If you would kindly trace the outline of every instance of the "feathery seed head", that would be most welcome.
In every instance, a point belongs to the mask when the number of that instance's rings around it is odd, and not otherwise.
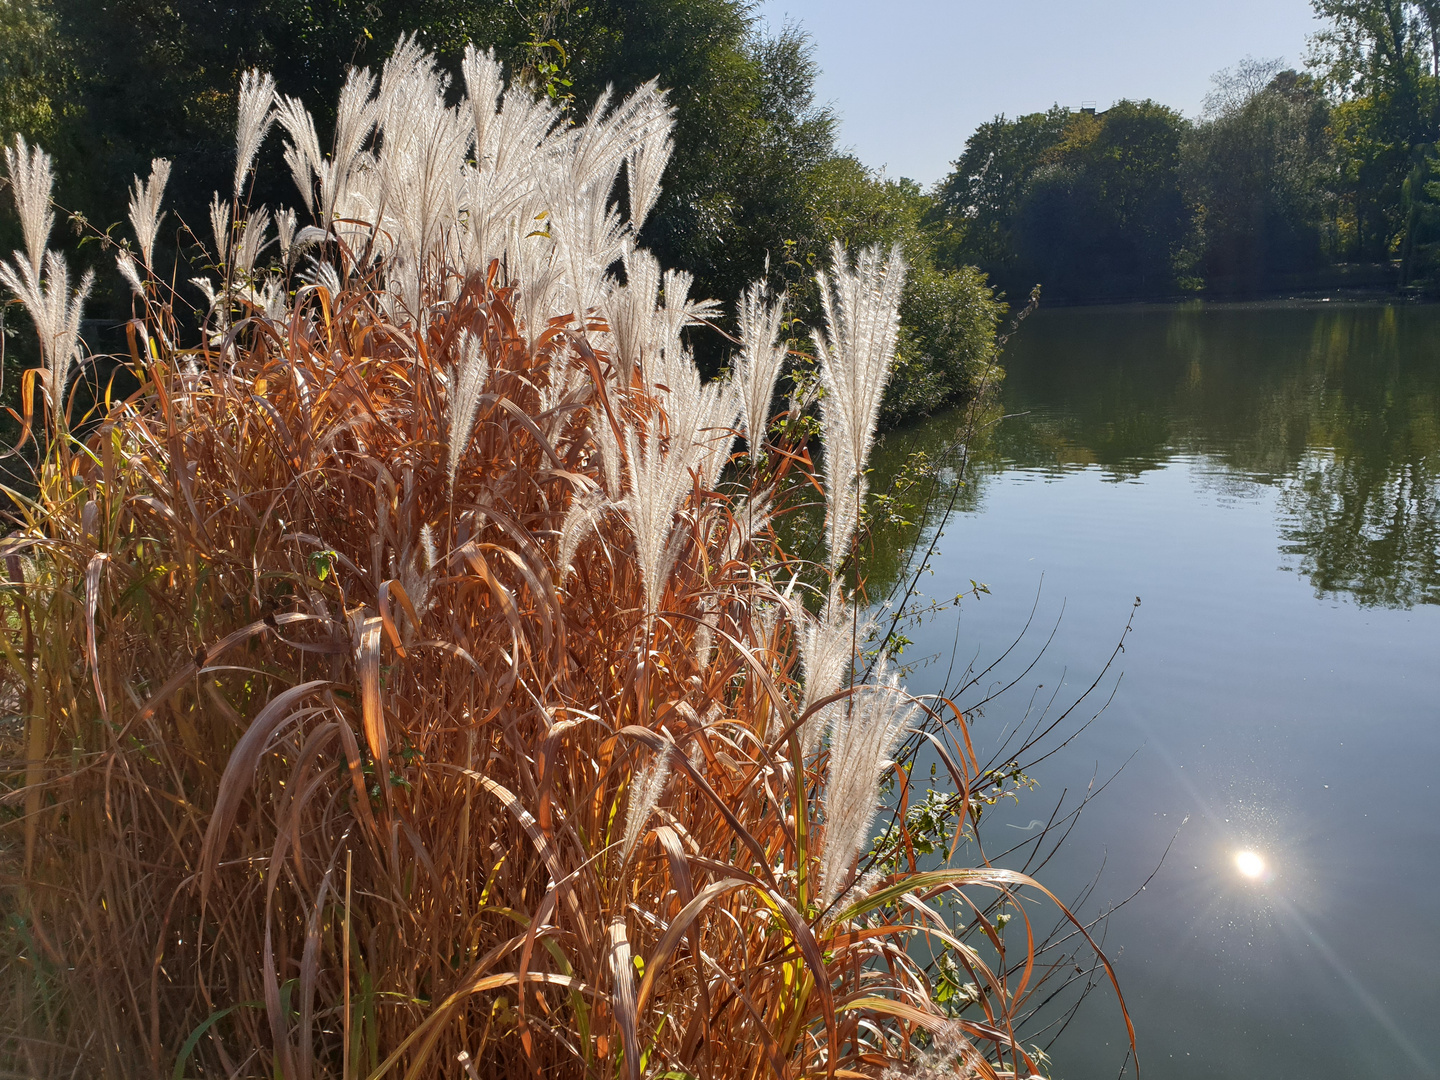
[[[648,764],[633,777],[622,845],[622,856],[627,859],[641,835],[664,791],[671,769],[669,755],[668,750],[654,756]]]
[[[245,178],[250,171],[257,153],[274,119],[272,105],[275,99],[275,85],[273,77],[267,73],[262,75],[257,69],[251,69],[242,76],[238,97],[236,137],[236,164],[234,176],[234,197],[238,200],[242,196]]]
[[[134,294],[140,297],[144,297],[144,287],[138,272],[135,261],[130,252],[121,249],[116,256],[117,268],[131,288]]]
[[[764,280],[754,283],[747,289],[738,306],[737,317],[741,349],[735,365],[739,384],[742,429],[752,455],[758,452],[764,440],[770,417],[770,407],[786,353],[784,344],[777,345],[787,296],[783,293],[771,304]]]
[[[822,901],[828,903],[837,897],[866,841],[876,812],[880,781],[919,706],[904,692],[883,657],[876,670],[875,681],[856,688],[852,700],[836,710],[832,723],[829,764],[824,797],[826,818],[825,835],[820,868]]]
[[[275,117],[289,136],[284,148],[284,158],[307,211],[313,212],[314,206],[315,180],[326,166],[312,116],[299,99],[287,96],[277,96]]]
[[[229,256],[230,232],[230,205],[222,200],[218,192],[214,192],[209,208],[209,218],[216,247],[216,259],[223,260]]]
[[[854,658],[854,642],[858,635],[853,624],[856,613],[851,604],[846,603],[838,583],[832,585],[831,593],[818,617],[811,616],[797,598],[788,601],[790,617],[797,629],[804,680],[801,708],[802,712],[841,689]],[[821,738],[839,713],[843,713],[849,706],[848,702],[838,701],[826,706],[805,721],[799,731],[802,753],[807,758],[818,746]]]
[[[604,492],[597,486],[583,488],[575,494],[561,526],[556,565],[558,583],[564,580],[572,566],[580,545],[590,533],[597,529],[609,505],[609,501]]]
[[[493,48],[481,53],[473,44],[467,44],[461,66],[461,70],[472,112],[472,120],[477,160],[483,169],[487,160],[493,162],[493,151],[490,138],[490,127],[496,120],[500,101],[504,88],[502,65],[496,59]]]
[[[852,269],[847,250],[837,241],[832,249],[831,272],[816,272],[827,329],[813,332],[825,394],[821,401],[827,500],[826,531],[830,570],[835,572],[848,553],[867,486],[864,477],[883,395],[893,361],[899,326],[898,314],[906,268],[898,242],[885,260],[876,245],[861,250]]]
[[[20,294],[35,323],[48,378],[47,395],[57,415],[63,414],[64,402],[72,363],[79,349],[79,332],[83,306],[93,285],[94,271],[86,271],[76,291],[71,292],[68,266],[63,254],[49,250],[45,254],[45,279],[43,290],[37,281],[33,290],[16,290],[15,285],[29,283],[16,281],[8,264],[0,264],[0,276],[8,286]]]
[[[35,275],[39,275],[54,218],[50,203],[53,180],[52,159],[39,147],[29,148],[23,137],[17,134],[13,146],[5,148],[4,155],[19,219],[21,223],[28,259]]]
[[[460,360],[457,368],[452,371],[450,404],[450,429],[447,476],[452,497],[460,463],[470,439],[478,405],[489,375],[489,364],[480,340],[467,329],[460,332]]]
[[[370,163],[371,159],[364,151],[364,145],[377,122],[378,108],[373,99],[377,82],[368,69],[352,69],[341,91],[337,108],[334,145],[330,161],[324,162],[317,172],[320,178],[321,200],[321,222],[326,227],[332,227],[337,213],[337,204],[349,201],[353,178],[357,171]],[[346,206],[337,214],[342,217],[351,216]]]
[[[160,211],[160,205],[171,170],[171,164],[167,159],[157,158],[152,161],[149,179],[143,182],[137,175],[134,179],[129,207],[129,219],[135,232],[144,263],[148,267],[153,266],[153,250],[160,223],[164,216]]]
[[[660,179],[673,151],[673,131],[675,120],[673,109],[666,108],[660,116],[656,117],[628,159],[627,172],[630,202],[630,218],[633,229],[637,232],[642,228],[660,194]]]
[[[629,489],[619,504],[635,541],[636,555],[644,586],[647,614],[656,613],[677,554],[678,536],[674,531],[675,516],[694,483],[686,451],[695,445],[687,444],[672,428],[670,451],[663,451],[656,426],[652,424],[642,436],[631,426],[625,430],[625,454],[629,475]]]
[[[240,237],[236,248],[235,265],[247,274],[253,272],[257,260],[270,243],[267,236],[270,220],[268,209],[262,205],[240,224]]]
[[[283,208],[275,213],[275,222],[277,230],[277,239],[281,253],[281,260],[287,269],[291,266],[291,255],[294,245],[298,221],[295,211],[288,208]]]

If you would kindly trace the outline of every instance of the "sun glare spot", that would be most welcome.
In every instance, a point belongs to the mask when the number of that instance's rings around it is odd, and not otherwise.
[[[1252,879],[1258,879],[1265,871],[1266,865],[1264,860],[1257,852],[1247,850],[1238,852],[1235,857],[1235,864],[1240,873],[1245,877]]]

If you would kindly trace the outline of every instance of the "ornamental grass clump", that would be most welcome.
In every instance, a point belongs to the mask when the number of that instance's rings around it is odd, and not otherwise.
[[[27,380],[25,422],[37,469],[3,544],[6,682],[23,718],[5,803],[6,951],[0,1057],[26,1075],[134,1077],[858,1076],[903,1068],[921,1048],[969,1076],[1028,1076],[1037,1068],[1013,1030],[1034,983],[987,914],[997,893],[1019,914],[1020,875],[990,867],[865,871],[879,785],[917,709],[946,723],[963,785],[974,772],[960,715],[917,703],[885,672],[853,688],[856,605],[840,574],[855,533],[903,272],[897,253],[837,251],[822,283],[830,325],[820,337],[827,535],[842,547],[807,565],[780,548],[771,521],[821,474],[773,421],[782,302],[757,286],[743,299],[735,375],[702,382],[684,332],[716,312],[637,243],[670,151],[671,112],[653,84],[567,125],[550,103],[504,85],[494,58],[470,49],[456,89],[413,41],[402,41],[380,76],[355,71],[341,94],[333,149],[323,155],[309,113],[256,72],[243,80],[234,192],[212,203],[216,274],[192,282],[205,304],[187,332],[179,297],[152,263],[169,163],[134,184],[135,243],[117,257],[134,294],[128,365],[140,387],[76,418],[65,396],[82,299],[49,243],[48,159],[19,142],[7,156],[29,247],[2,271],[42,332],[43,373]],[[300,192],[300,211],[247,207],[243,196],[258,149],[274,127]],[[936,1001],[932,956],[945,943],[979,989],[964,1015]],[[954,939],[935,901],[961,903],[998,950],[991,961]]]

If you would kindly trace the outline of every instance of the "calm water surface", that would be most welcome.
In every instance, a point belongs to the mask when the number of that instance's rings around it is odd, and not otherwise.
[[[959,621],[941,617],[921,629],[905,658],[939,657],[910,678],[919,693],[942,686],[951,657],[991,659],[1020,632],[1039,598],[1034,628],[986,684],[1020,675],[1058,620],[1055,637],[1022,683],[975,720],[980,744],[994,747],[1022,721],[1032,696],[1074,698],[1103,666],[1140,597],[1127,647],[1102,689],[1124,671],[1108,710],[1034,773],[1041,786],[988,824],[991,840],[1115,774],[1040,877],[1066,900],[1100,876],[1084,907],[1093,915],[1135,892],[1175,841],[1149,886],[1110,920],[1106,940],[1139,1032],[1142,1075],[1164,1078],[1437,1077],[1440,1047],[1440,308],[1316,304],[1041,311],[1010,344],[1002,405],[1009,414],[986,441],[924,592],[946,598],[981,580],[991,593],[964,601]],[[1096,992],[1054,1047],[1054,1076],[1084,1080],[1118,1075],[1127,1043],[1113,994]],[[956,418],[946,416],[888,438],[880,461],[955,438]],[[1255,851],[1265,864],[1257,878],[1239,872],[1237,852]]]

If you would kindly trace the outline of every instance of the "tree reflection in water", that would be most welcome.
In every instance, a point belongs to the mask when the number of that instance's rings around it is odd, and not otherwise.
[[[963,510],[978,507],[986,476],[1009,468],[1054,473],[1093,467],[1120,483],[1184,457],[1231,491],[1277,487],[1281,553],[1323,595],[1347,594],[1362,605],[1405,606],[1440,602],[1440,306],[1315,303],[1042,310],[1009,345],[1003,410],[1027,415],[996,425],[974,452],[971,491],[960,501]],[[917,447],[936,457],[960,421],[949,415],[889,436],[876,462],[879,473]]]

